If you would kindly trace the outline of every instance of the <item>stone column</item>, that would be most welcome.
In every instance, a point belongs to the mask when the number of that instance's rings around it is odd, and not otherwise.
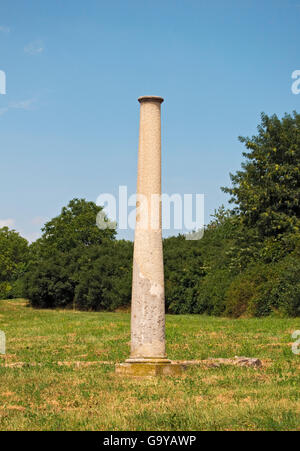
[[[181,374],[181,367],[172,363],[166,358],[165,341],[165,313],[164,280],[161,217],[161,106],[163,98],[155,96],[144,96],[137,99],[140,103],[140,121],[138,167],[137,194],[137,208],[133,264],[133,277],[131,315],[131,351],[130,358],[124,363],[116,366],[116,372],[135,376],[167,374]]]
[[[131,312],[131,361],[159,359],[166,360],[165,345],[165,316],[164,283],[162,240],[161,219],[161,204],[160,200],[161,190],[161,104],[164,100],[160,97],[146,96],[139,98],[140,106],[140,122],[137,189],[137,212],[134,247],[132,299]]]

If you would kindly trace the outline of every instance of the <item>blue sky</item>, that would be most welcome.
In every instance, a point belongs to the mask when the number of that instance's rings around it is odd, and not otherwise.
[[[162,107],[163,189],[164,193],[205,193],[206,223],[215,209],[229,198],[220,191],[220,186],[229,185],[229,173],[239,169],[243,148],[236,137],[255,133],[261,112],[282,114],[295,110],[300,111],[300,96],[291,93],[292,72],[300,68],[299,38],[300,0],[222,0],[217,1],[195,0],[92,0],[84,1],[0,0],[0,69],[6,72],[8,93],[0,96],[0,131],[1,177],[0,225],[9,224],[31,240],[37,237],[42,223],[60,212],[61,207],[74,197],[83,197],[95,201],[102,192],[117,193],[119,185],[127,185],[129,193],[134,193],[136,186],[139,105],[136,97],[147,94],[161,95],[166,99]],[[119,236],[132,238],[132,233],[123,233]]]

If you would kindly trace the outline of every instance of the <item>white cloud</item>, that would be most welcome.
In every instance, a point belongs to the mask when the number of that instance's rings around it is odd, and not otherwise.
[[[35,101],[35,99],[33,98],[25,100],[24,101],[12,102],[9,104],[9,108],[20,109],[26,110],[30,110],[32,106]]]
[[[48,220],[47,219],[39,216],[38,216],[36,217],[34,217],[31,222],[32,222],[32,224],[40,226],[45,224],[44,223]]]
[[[0,26],[0,32],[4,33],[8,33],[10,32],[10,28],[6,26]]]
[[[23,231],[20,231],[20,235],[26,239],[31,243],[35,241],[39,238],[41,237],[41,233],[39,232],[27,233],[23,233]]]
[[[41,40],[37,40],[30,43],[24,47],[24,52],[30,54],[30,55],[34,55],[41,54],[44,50],[43,42]]]
[[[0,218],[0,228],[5,227],[11,227],[15,224],[15,220],[11,218],[7,219],[3,219],[1,220]]]
[[[4,107],[0,108],[0,116],[6,113],[9,109],[8,107]]]
[[[31,110],[36,100],[35,98],[30,98],[32,99],[22,100],[24,101],[11,102],[5,107],[0,108],[0,116],[5,114],[8,111],[12,109],[24,110],[28,111]]]

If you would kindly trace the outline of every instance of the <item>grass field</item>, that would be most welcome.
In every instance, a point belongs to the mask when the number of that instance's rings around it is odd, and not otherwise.
[[[264,367],[258,369],[242,367],[224,366],[217,368],[190,367],[181,378],[130,379],[115,375],[113,363],[122,361],[129,356],[130,318],[129,313],[93,313],[65,311],[35,310],[27,306],[25,300],[0,301],[0,329],[6,333],[7,341],[6,355],[0,355],[0,430],[300,430],[299,382],[300,356],[292,353],[291,348],[292,342],[291,333],[300,328],[300,320],[272,318],[235,320],[194,315],[178,316],[167,315],[167,343],[168,357],[172,359],[204,359],[210,357],[234,357],[235,355],[261,358]]]

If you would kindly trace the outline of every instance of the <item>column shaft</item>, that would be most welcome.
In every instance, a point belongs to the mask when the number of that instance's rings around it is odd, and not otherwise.
[[[165,314],[164,281],[161,218],[161,109],[162,97],[140,97],[140,120],[137,195],[137,212],[134,247],[132,299],[131,314],[131,353],[130,360],[165,359]]]

